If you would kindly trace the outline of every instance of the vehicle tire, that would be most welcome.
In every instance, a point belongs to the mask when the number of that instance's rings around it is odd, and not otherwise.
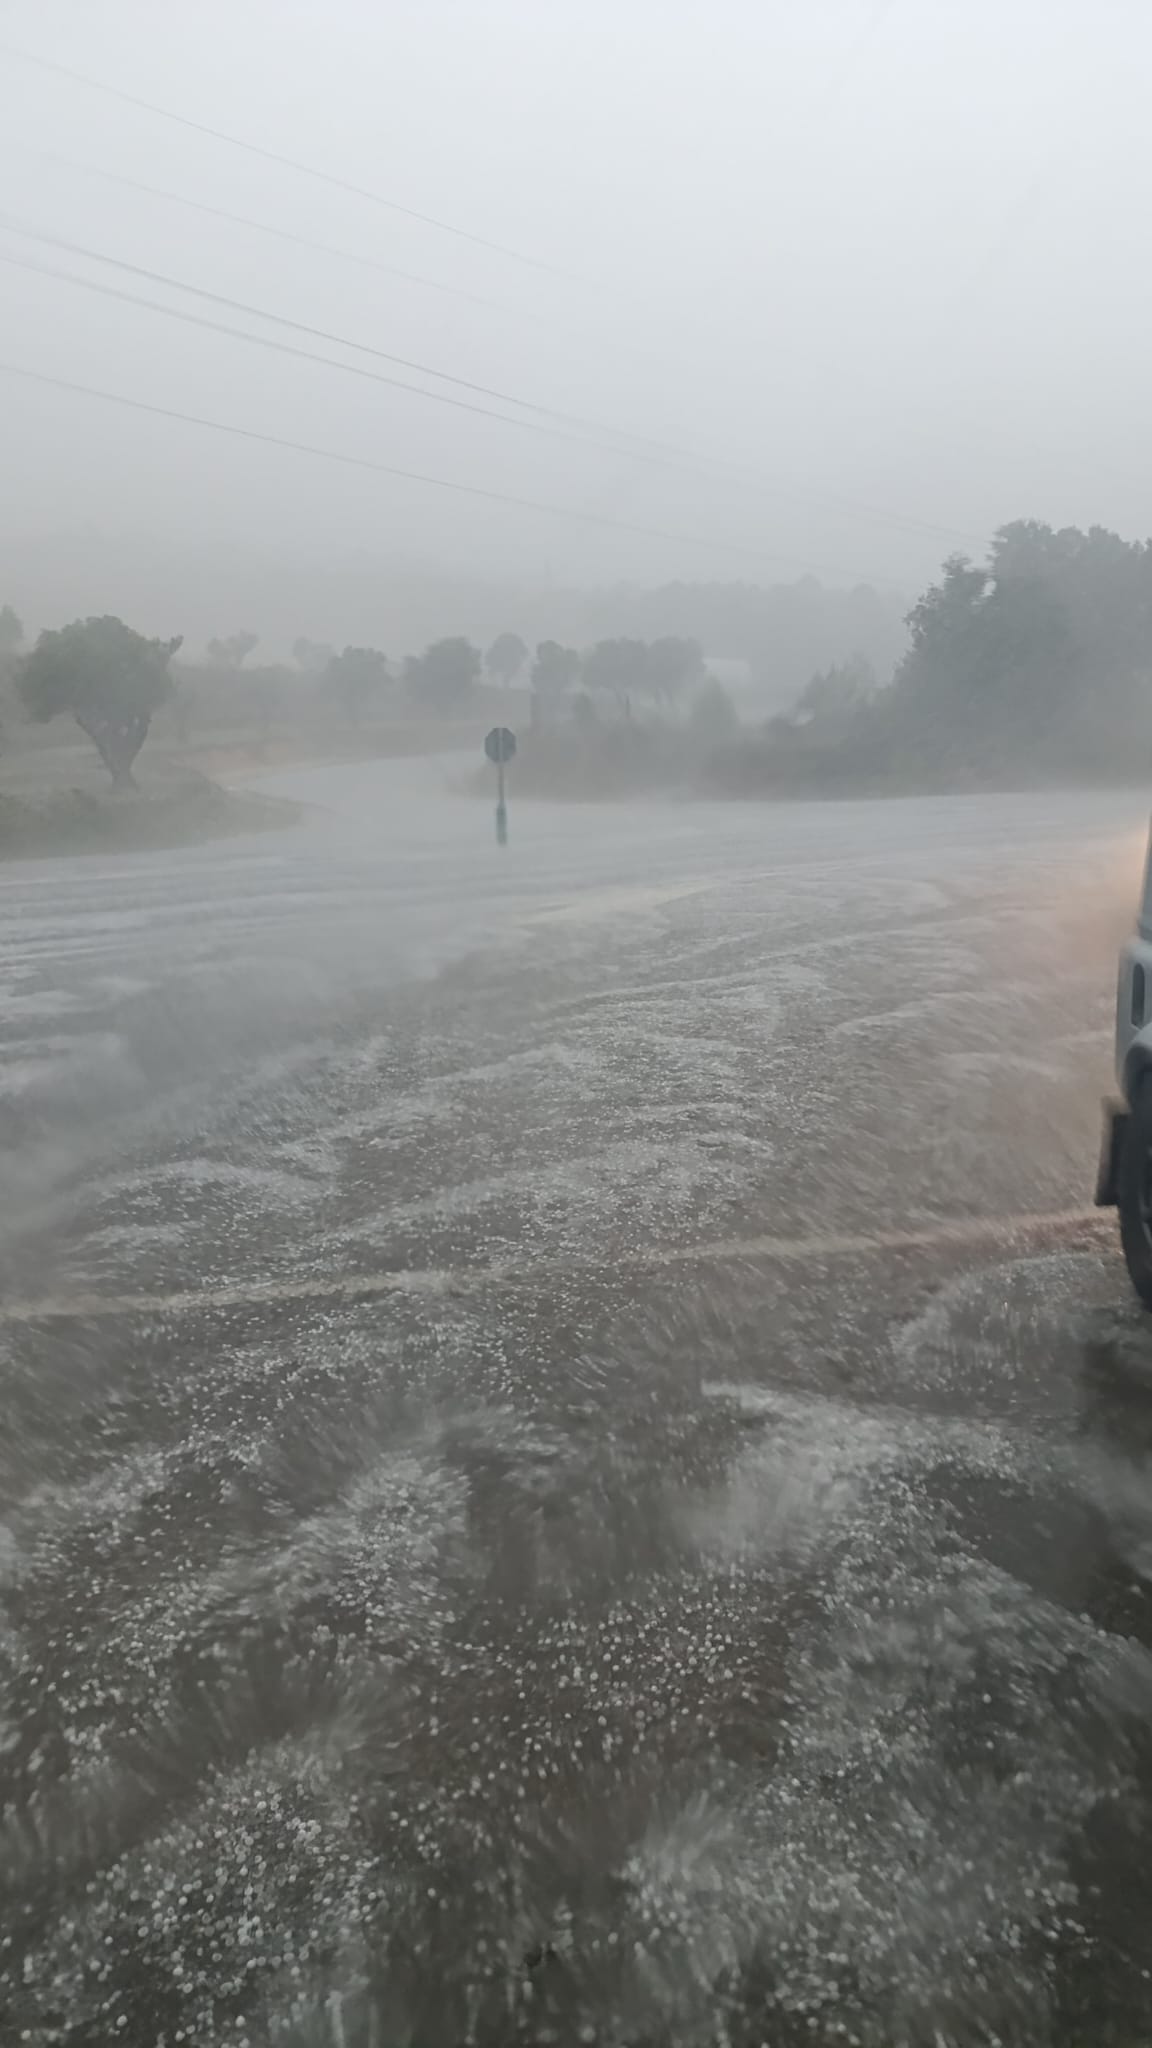
[[[1152,1076],[1143,1081],[1135,1096],[1121,1146],[1117,1176],[1117,1198],[1123,1251],[1131,1282],[1144,1305],[1152,1309]]]

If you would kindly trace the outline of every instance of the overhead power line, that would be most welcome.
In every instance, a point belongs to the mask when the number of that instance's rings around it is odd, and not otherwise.
[[[382,349],[373,344],[325,330],[131,262],[15,222],[0,215],[0,228],[21,238],[61,250],[270,323],[317,340],[324,341],[439,380],[460,388],[571,426],[614,433],[614,429],[539,404]]]
[[[414,273],[358,251],[351,250],[182,194],[98,165],[84,163],[53,151],[39,150],[35,152],[40,159],[79,173],[85,177],[94,177],[237,226],[421,287],[505,314],[514,310],[517,318],[536,317],[466,288]]]
[[[536,269],[561,275],[556,265],[411,207],[322,168],[294,158],[175,111],[125,89],[4,41],[0,43],[1,54],[148,112],[203,135],[366,200],[412,220]]]
[[[93,398],[155,417],[161,417],[258,444],[284,449],[365,471],[597,527],[711,549],[761,561],[773,561],[810,572],[816,565],[768,550],[706,536],[637,523],[397,467],[374,460],[133,398],[17,364],[0,361],[0,372],[73,394]]]
[[[146,297],[106,283],[0,250],[2,263],[78,287],[204,330],[219,334],[287,356],[518,429],[625,460],[696,471],[708,466],[673,452],[624,446],[539,419],[516,417],[450,393],[433,391],[366,366],[347,362]],[[961,537],[948,532],[949,539]]]
[[[171,319],[381,385],[526,431],[627,459],[635,459],[634,451],[590,439],[585,435],[532,418],[516,417],[448,393],[434,391],[359,364],[350,363],[149,298],[78,274],[0,250],[0,262],[154,312]]]
[[[740,466],[699,456],[690,451],[649,440],[604,422],[552,408],[398,355],[362,341],[325,330],[131,262],[15,222],[0,215],[0,227],[25,239],[70,253],[228,309],[444,382],[473,394],[513,406],[565,428],[576,430],[581,437],[607,436],[612,444],[606,452],[659,464],[741,479],[744,484],[900,529],[950,541],[975,541],[977,537],[951,528],[783,484]],[[442,395],[381,378],[426,397],[449,403]],[[65,273],[47,272],[75,283],[90,283]],[[221,328],[246,340],[260,340],[234,329]],[[176,312],[140,299],[155,310]],[[331,367],[352,370],[353,366],[330,363]],[[485,413],[486,408],[474,406],[464,408]]]

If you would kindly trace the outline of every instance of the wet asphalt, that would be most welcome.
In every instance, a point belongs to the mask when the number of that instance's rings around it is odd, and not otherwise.
[[[442,764],[298,772],[283,783],[315,806],[302,831],[161,856],[12,865],[0,887],[0,2039],[83,2048],[319,2042],[378,2048],[600,2043],[619,2048],[1145,2041],[1152,2037],[1152,1332],[1129,1295],[1110,1222],[1089,1209],[1111,1028],[1115,951],[1134,912],[1145,825],[1139,797],[1064,794],[818,806],[512,807],[512,845],[497,850],[484,806],[446,793]]]

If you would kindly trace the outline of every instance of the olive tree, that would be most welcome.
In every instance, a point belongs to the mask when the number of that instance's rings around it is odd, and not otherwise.
[[[575,649],[567,648],[551,639],[538,643],[530,674],[530,679],[533,692],[542,697],[556,699],[564,695],[575,681],[580,671],[580,655]]]
[[[7,662],[17,655],[23,643],[24,637],[24,627],[18,615],[10,604],[5,603],[0,609],[0,663]]]
[[[487,673],[496,681],[506,686],[510,686],[522,669],[528,657],[529,650],[522,638],[514,632],[504,631],[495,639],[484,657]]]
[[[346,646],[341,653],[331,655],[325,672],[324,685],[350,725],[359,726],[365,717],[379,712],[386,704],[390,678],[387,658],[384,653],[370,647]]]
[[[447,716],[467,709],[481,670],[481,654],[465,637],[450,637],[431,643],[421,655],[405,657],[404,680],[412,699],[436,715]]]
[[[250,630],[244,629],[226,637],[213,638],[208,641],[206,650],[209,662],[215,667],[239,669],[259,643],[259,636]]]
[[[60,714],[71,714],[91,740],[118,788],[133,787],[132,767],[146,739],[153,714],[173,693],[168,664],[183,638],[151,639],[131,629],[120,619],[111,615],[74,621],[60,629],[43,631],[19,670],[18,685],[21,700],[32,718],[43,723]]]

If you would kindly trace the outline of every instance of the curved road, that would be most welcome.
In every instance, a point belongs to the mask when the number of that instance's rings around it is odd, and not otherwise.
[[[1109,1224],[1087,1210],[1108,1061],[1115,949],[1132,915],[1145,825],[1136,797],[1058,795],[831,805],[512,808],[512,846],[499,853],[484,808],[444,794],[444,765],[403,762],[279,778],[317,807],[302,831],[175,854],[9,866],[0,882],[0,1598],[0,2039],[73,2047],[329,2043],[346,2048],[600,2043],[622,2048],[1146,2040],[1152,2003],[1152,1339],[1129,1297]]]

